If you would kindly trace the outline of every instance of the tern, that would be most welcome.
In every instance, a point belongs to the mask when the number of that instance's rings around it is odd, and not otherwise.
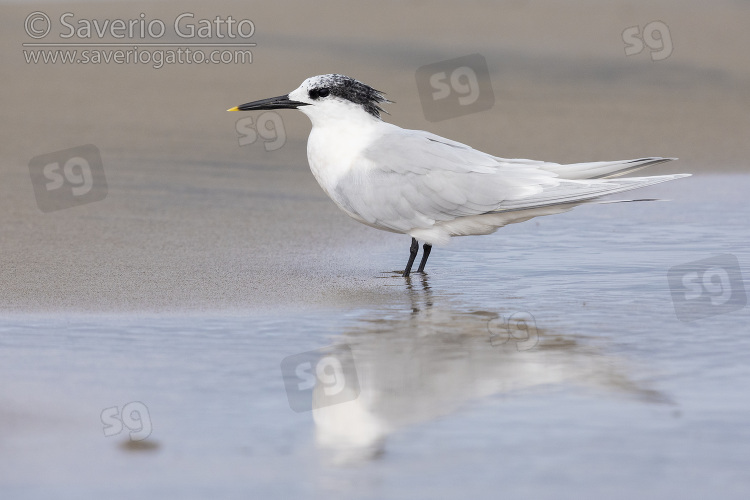
[[[684,174],[623,178],[616,177],[676,158],[649,157],[630,160],[563,164],[523,159],[506,159],[479,151],[469,146],[425,131],[404,129],[381,120],[381,104],[390,102],[383,93],[355,79],[339,74],[328,74],[308,78],[299,87],[288,94],[246,103],[227,111],[298,109],[310,118],[312,126],[307,145],[308,160],[312,172],[321,187],[339,208],[355,220],[378,229],[411,236],[410,256],[402,276],[408,277],[419,249],[419,241],[423,241],[423,255],[417,271],[423,273],[433,245],[446,244],[451,237],[489,234],[508,224],[523,222],[538,216],[562,213],[584,203],[610,203],[597,198],[688,176]]]

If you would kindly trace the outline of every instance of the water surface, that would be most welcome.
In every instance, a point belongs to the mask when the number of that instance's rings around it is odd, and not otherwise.
[[[672,202],[594,206],[505,228],[492,236],[461,239],[433,252],[426,276],[415,274],[408,281],[391,273],[405,255],[377,250],[368,264],[382,269],[347,284],[352,290],[378,290],[378,301],[362,307],[362,297],[331,307],[183,314],[120,313],[114,314],[39,313],[6,316],[0,323],[0,474],[6,498],[91,498],[164,498],[423,498],[520,496],[556,499],[562,491],[579,498],[704,498],[719,493],[722,498],[744,498],[750,486],[750,399],[750,341],[747,333],[748,309],[735,300],[733,311],[723,312],[710,302],[694,302],[709,317],[687,322],[677,318],[667,276],[672,267],[718,255],[735,256],[744,272],[748,261],[748,209],[744,199],[750,178],[741,176],[703,176],[684,181],[679,188],[655,188],[650,194],[675,196]],[[309,394],[288,396],[281,367],[284,358],[323,348],[356,371],[356,387],[345,381],[344,402],[330,405],[322,381]],[[143,441],[130,441],[127,425],[118,435],[106,436],[102,413],[135,402],[152,433]],[[302,397],[315,410],[297,413],[290,408],[290,400]],[[145,433],[135,414],[129,421],[137,440]],[[718,282],[720,286],[748,289],[748,282]]]

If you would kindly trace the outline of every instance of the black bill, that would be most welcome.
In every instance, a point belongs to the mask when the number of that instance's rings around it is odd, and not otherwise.
[[[309,105],[307,103],[291,100],[288,95],[269,98],[251,102],[230,109],[227,111],[239,111],[262,110],[287,109],[295,109],[301,106]]]

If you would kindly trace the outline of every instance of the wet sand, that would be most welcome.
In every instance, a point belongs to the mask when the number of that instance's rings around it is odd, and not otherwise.
[[[737,2],[516,1],[501,2],[260,3],[221,2],[4,5],[0,16],[3,88],[0,225],[0,492],[1,498],[467,498],[616,498],[748,498],[749,309],[739,298],[747,282],[750,101],[750,6]],[[389,122],[434,132],[498,155],[568,162],[661,155],[681,158],[647,171],[651,174],[690,172],[695,176],[637,192],[670,202],[589,206],[501,229],[496,235],[461,239],[432,252],[427,275],[393,276],[406,260],[409,238],[364,227],[340,212],[318,187],[307,166],[305,143],[311,125],[300,112],[279,112],[286,138],[277,150],[259,141],[241,147],[236,121],[261,115],[224,112],[232,105],[289,92],[308,76],[330,72],[346,73],[389,93]],[[24,17],[34,10],[91,19],[148,17],[169,20],[188,10],[197,18],[250,17],[258,27],[252,65],[175,65],[157,69],[144,65],[26,65],[22,55]],[[492,109],[433,123],[425,118],[414,78],[418,67],[474,53],[486,58],[495,99]],[[105,199],[46,213],[37,204],[28,166],[33,157],[86,144],[99,148],[107,184]],[[287,361],[331,345],[347,367],[344,395],[354,390],[347,375],[356,371],[360,394],[350,401],[326,405],[323,379],[308,395],[287,384],[300,366]],[[723,253],[728,282],[705,281],[699,297],[671,293],[670,270]],[[666,22],[674,52],[666,59],[652,61],[648,53],[625,56],[624,29]],[[125,413],[138,407],[140,419],[117,429],[110,410]],[[706,317],[691,321],[679,317],[680,306]],[[511,330],[511,317],[527,317],[526,329]],[[293,412],[302,395],[313,412]]]
[[[195,312],[370,305],[387,302],[390,291],[377,276],[404,266],[408,237],[379,232],[352,221],[327,199],[308,170],[304,144],[311,124],[300,112],[280,112],[287,138],[282,148],[267,152],[261,142],[240,147],[235,122],[245,116],[223,111],[242,102],[289,92],[308,76],[330,72],[346,73],[387,92],[393,101],[386,119],[408,128],[426,129],[501,156],[571,162],[659,155],[680,157],[680,161],[656,167],[649,174],[678,173],[747,172],[750,89],[749,37],[750,9],[738,2],[657,2],[639,6],[626,2],[514,2],[502,3],[384,3],[378,10],[333,2],[322,9],[313,4],[181,3],[51,4],[43,9],[54,19],[67,10],[77,19],[134,18],[139,12],[169,20],[188,10],[198,19],[230,15],[252,19],[256,26],[254,61],[249,65],[175,65],[156,70],[147,65],[28,65],[22,57],[23,22],[33,5],[2,6],[1,27],[4,90],[0,200],[0,283],[0,311],[7,313]],[[496,103],[490,110],[433,123],[424,119],[414,75],[419,66],[478,52],[487,60]],[[109,192],[102,201],[43,214],[37,205],[27,166],[34,156],[91,143],[100,149]],[[625,57],[622,31],[658,19],[667,23],[674,50],[668,59],[653,62],[647,52]],[[676,185],[670,196],[681,197]]]
[[[411,499],[454,498],[560,498],[561,491],[574,498],[706,498],[720,491],[722,498],[745,499],[750,488],[747,454],[750,370],[749,307],[696,300],[682,304],[709,316],[690,322],[680,320],[667,277],[672,267],[729,252],[747,269],[748,176],[702,176],[680,188],[690,201],[582,207],[562,216],[509,227],[502,237],[471,238],[442,250],[430,273],[405,279],[370,278],[388,297],[380,303],[352,307],[360,298],[345,298],[333,307],[236,314],[186,314],[27,315],[0,320],[0,488],[3,498],[231,498]],[[299,357],[323,350],[342,362],[343,401],[327,400],[322,378],[310,393],[302,392]],[[139,410],[138,419],[118,428],[111,411],[125,415],[127,408]],[[515,315],[526,318],[526,328],[510,328]],[[750,287],[746,281],[729,283],[732,290]]]

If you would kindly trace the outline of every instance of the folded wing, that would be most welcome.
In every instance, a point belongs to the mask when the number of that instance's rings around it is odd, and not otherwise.
[[[390,133],[383,134],[358,156],[357,164],[338,182],[335,195],[340,205],[365,223],[398,232],[408,233],[415,229],[426,229],[457,218],[583,202],[596,198],[678,178],[685,175],[673,175],[639,178],[606,179],[669,160],[669,158],[647,158],[617,162],[597,162],[567,165],[529,160],[498,158],[453,141],[426,132],[405,130],[394,127]]]

